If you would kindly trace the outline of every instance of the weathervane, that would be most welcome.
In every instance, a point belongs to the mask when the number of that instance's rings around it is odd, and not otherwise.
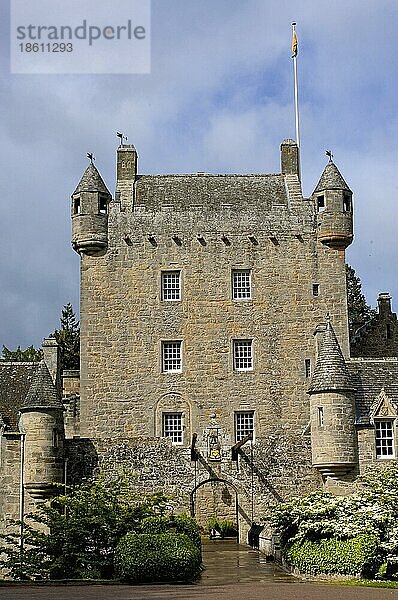
[[[95,162],[95,158],[93,154],[93,153],[87,153],[87,158],[89,158],[91,163],[92,165],[94,160]]]
[[[128,140],[127,136],[124,136],[124,134],[120,132],[117,132],[117,136],[120,140],[120,145],[123,146],[123,141],[127,141]]]
[[[333,162],[333,154],[331,150],[326,150],[325,153],[329,158],[329,162]]]

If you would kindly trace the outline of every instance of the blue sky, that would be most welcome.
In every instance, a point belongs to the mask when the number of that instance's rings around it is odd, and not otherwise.
[[[280,141],[294,135],[293,91],[291,51],[291,21],[298,22],[301,136],[304,195],[310,195],[326,163],[325,150],[331,148],[337,165],[353,191],[355,206],[355,240],[348,252],[348,260],[362,280],[368,302],[374,305],[379,291],[391,291],[394,306],[398,308],[396,208],[397,200],[398,118],[397,43],[398,3],[394,0],[299,0],[152,0],[152,70],[150,75],[11,75],[9,64],[9,2],[1,0],[0,105],[1,109],[0,136],[2,216],[0,220],[0,311],[0,343],[10,347],[40,345],[42,338],[57,327],[62,306],[69,301],[78,309],[79,285],[79,259],[70,246],[69,198],[87,164],[86,151],[94,151],[97,165],[110,189],[114,190],[116,131],[123,130],[138,150],[140,173],[191,172],[278,172]]]

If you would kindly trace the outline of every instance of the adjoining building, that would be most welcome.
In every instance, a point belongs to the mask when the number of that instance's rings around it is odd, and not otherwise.
[[[80,387],[76,373],[65,373],[63,400],[59,390],[60,378],[46,358],[40,367],[26,366],[26,381],[16,396],[0,396],[0,412],[3,417],[0,483],[7,481],[1,507],[3,520],[18,509],[19,446],[24,438],[26,503],[47,498],[51,481],[71,482],[101,466],[115,470],[124,465],[136,473],[133,484],[141,493],[164,490],[179,511],[191,511],[203,526],[212,516],[237,522],[241,541],[245,541],[253,523],[264,525],[262,546],[272,552],[272,534],[267,524],[271,507],[282,500],[320,488],[348,491],[359,473],[374,461],[395,459],[398,391],[397,326],[388,294],[379,295],[379,316],[353,339],[351,359],[349,346],[345,264],[345,250],[353,239],[353,194],[333,161],[329,160],[311,197],[303,198],[299,173],[299,151],[293,139],[281,144],[281,172],[276,174],[230,175],[138,175],[136,149],[131,145],[118,146],[116,195],[113,199],[97,168],[91,162],[72,196],[72,245],[81,258],[81,356]],[[41,460],[52,467],[42,471],[34,463]],[[43,455],[35,449],[39,439]],[[0,389],[4,379],[0,365]],[[55,391],[50,393],[50,375]]]

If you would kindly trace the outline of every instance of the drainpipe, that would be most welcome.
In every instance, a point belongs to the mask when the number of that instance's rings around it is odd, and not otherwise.
[[[25,494],[24,485],[24,473],[25,451],[25,443],[26,433],[21,431],[20,432],[20,497],[19,514],[20,528],[19,533],[20,541],[19,539],[20,553],[20,575],[22,580],[22,564],[24,548],[24,542],[23,538],[24,530],[24,498]]]

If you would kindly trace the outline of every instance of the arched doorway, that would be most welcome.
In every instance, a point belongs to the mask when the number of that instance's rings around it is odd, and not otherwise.
[[[232,521],[236,527],[236,536],[238,542],[239,538],[239,509],[238,492],[235,485],[222,478],[210,478],[197,484],[192,491],[190,495],[191,516],[196,519],[200,527],[206,529],[207,523],[211,518],[215,518],[225,521]]]

